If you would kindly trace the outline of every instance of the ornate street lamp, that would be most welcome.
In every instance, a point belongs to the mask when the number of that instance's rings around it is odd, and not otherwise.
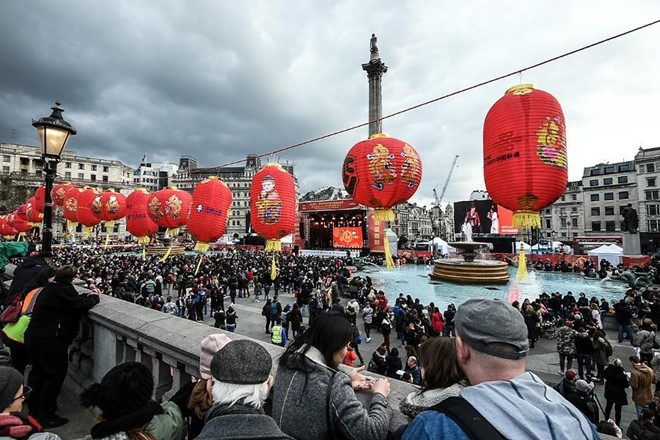
[[[56,172],[56,167],[70,137],[77,134],[75,129],[67,122],[62,117],[63,108],[61,106],[61,102],[56,101],[55,106],[50,108],[53,110],[50,116],[41,118],[38,120],[33,120],[32,124],[37,130],[39,137],[41,151],[44,164],[45,180],[45,199],[43,217],[42,244],[42,250],[45,254],[52,251],[52,198],[51,193]]]

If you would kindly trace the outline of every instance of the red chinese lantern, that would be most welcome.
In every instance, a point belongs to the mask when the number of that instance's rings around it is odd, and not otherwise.
[[[178,236],[180,226],[186,225],[188,219],[192,197],[187,191],[181,190],[174,187],[170,187],[158,191],[151,196],[148,205],[148,213],[151,218],[157,225],[168,229],[167,234],[173,237]]]
[[[155,234],[158,230],[158,225],[152,220],[148,214],[148,203],[151,198],[151,194],[144,189],[140,188],[132,192],[126,199],[126,227],[127,231],[138,239],[138,243],[144,245],[148,244],[151,236]]]
[[[5,216],[0,216],[0,235],[9,240],[14,238],[19,232],[16,229],[9,225],[7,221]]]
[[[43,186],[39,186],[35,192],[34,198],[35,200],[35,208],[38,212],[42,213],[44,212],[45,200],[45,187]]]
[[[485,120],[483,137],[484,159],[484,174],[487,190],[494,202],[513,212],[513,225],[521,230],[526,227],[541,227],[539,211],[555,202],[565,192],[568,176],[565,122],[561,106],[553,96],[546,92],[536,89],[530,84],[522,84],[511,88],[490,109]]]
[[[27,204],[21,204],[16,210],[16,216],[20,219],[27,222]]]
[[[88,187],[80,192],[77,197],[77,221],[84,226],[83,228],[84,238],[87,238],[92,233],[93,227],[99,224],[100,220],[94,213],[92,207],[93,202],[99,194],[97,190]]]
[[[278,163],[268,163],[253,177],[250,194],[251,220],[252,226],[256,233],[267,239],[266,246],[266,251],[281,251],[281,238],[291,234],[294,230],[296,219],[296,189],[293,177]]]
[[[556,99],[548,93],[534,88],[533,84],[523,84],[510,88],[489,110],[484,123],[483,145],[484,151],[484,176],[487,189],[494,202],[513,212],[512,224],[522,232],[524,228],[541,227],[539,211],[555,202],[564,192],[568,181],[566,136],[564,116],[560,105]],[[521,249],[518,264],[518,281],[526,275],[526,261],[523,247]]]
[[[342,179],[346,190],[355,201],[364,205],[375,208],[374,217],[375,221],[394,221],[394,214],[391,208],[396,205],[407,201],[417,190],[421,181],[422,173],[422,162],[416,150],[404,141],[381,134],[375,134],[368,139],[355,144],[348,153],[344,161],[342,172]]]
[[[192,194],[192,201],[190,215],[187,224],[188,231],[197,241],[195,248],[196,251],[204,252],[208,251],[209,243],[217,241],[226,231],[228,210],[231,206],[233,198],[231,191],[223,181],[214,176],[208,178],[197,184]]]
[[[114,221],[123,218],[126,214],[126,197],[122,194],[111,190],[107,190],[97,195],[91,205],[92,213],[99,219],[105,222],[106,230],[114,228]]]
[[[78,223],[77,215],[78,203],[78,198],[79,194],[84,190],[75,186],[67,190],[64,198],[62,207],[64,216],[67,220],[67,230],[77,227]]]
[[[15,211],[7,215],[7,221],[8,225],[16,229],[21,236],[25,233],[29,231],[31,228],[27,221],[19,217]]]
[[[36,203],[34,197],[31,197],[26,204],[26,209],[25,214],[28,222],[32,226],[38,226],[42,222],[43,218],[43,214],[36,209]]]
[[[53,206],[58,206],[62,207],[63,205],[65,196],[67,191],[76,186],[68,182],[62,182],[62,183],[55,185],[51,192],[51,196],[53,204]]]

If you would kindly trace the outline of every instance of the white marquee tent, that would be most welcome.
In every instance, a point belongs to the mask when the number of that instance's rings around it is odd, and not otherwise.
[[[614,244],[608,245],[603,245],[587,252],[589,256],[597,256],[599,260],[603,259],[609,261],[611,264],[616,265],[622,262],[623,252],[622,248]]]

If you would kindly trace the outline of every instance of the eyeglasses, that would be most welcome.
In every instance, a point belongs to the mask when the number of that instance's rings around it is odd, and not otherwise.
[[[12,402],[20,399],[23,400],[24,400],[31,394],[32,390],[29,386],[24,386],[22,395],[15,398]]]

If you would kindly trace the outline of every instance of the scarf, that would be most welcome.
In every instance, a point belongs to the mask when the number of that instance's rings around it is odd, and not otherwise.
[[[216,404],[211,407],[208,411],[205,418],[205,423],[208,423],[211,419],[215,417],[239,414],[265,414],[263,410],[255,408],[249,405],[246,405],[240,402],[238,402],[232,405],[226,404]]]
[[[0,436],[7,436],[11,438],[21,438],[26,437],[32,433],[41,431],[36,424],[32,424],[33,418],[32,420],[24,418],[20,413],[12,413],[10,414],[4,414],[0,415]]]
[[[143,427],[151,421],[156,415],[163,414],[162,406],[156,402],[150,401],[144,406],[134,411],[112,420],[105,420],[93,426],[91,430],[92,439],[101,439],[123,431],[124,432]]]

